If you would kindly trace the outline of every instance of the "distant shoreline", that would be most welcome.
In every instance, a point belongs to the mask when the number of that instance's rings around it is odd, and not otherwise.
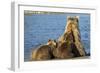
[[[54,12],[42,11],[31,11],[25,10],[24,14],[26,15],[39,14],[65,14],[65,12]]]

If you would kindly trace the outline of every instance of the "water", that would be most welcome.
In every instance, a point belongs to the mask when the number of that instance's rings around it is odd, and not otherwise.
[[[79,27],[81,34],[81,39],[85,48],[86,52],[89,53],[90,53],[90,15],[88,14],[77,14],[71,13],[67,13],[65,14],[36,14],[28,15],[24,15],[24,59],[25,61],[29,61],[30,56],[32,48],[34,48],[41,44],[45,44],[48,40],[49,39],[58,39],[62,34],[64,32],[67,20],[67,16],[79,16]]]

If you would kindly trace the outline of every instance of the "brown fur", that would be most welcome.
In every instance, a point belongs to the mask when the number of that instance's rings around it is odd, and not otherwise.
[[[53,56],[52,52],[55,47],[56,47],[56,43],[52,40],[49,40],[47,44],[48,45],[43,45],[36,49],[32,51],[31,60],[48,60],[53,58]]]
[[[68,41],[72,44],[74,44],[74,48],[73,45],[70,49],[74,50],[75,54],[74,52],[75,56],[80,56],[78,55],[82,56],[86,56],[84,55],[86,54],[81,40],[79,26],[79,17],[75,16],[76,17],[68,17],[67,20],[67,24],[66,25],[64,34],[60,37],[58,41],[62,42],[66,41],[64,42]],[[76,52],[77,50],[77,54]],[[75,50],[76,50],[76,51],[75,52]]]
[[[58,46],[55,51],[54,54],[55,57],[59,59],[63,59],[72,58],[73,57],[73,53],[72,55],[71,51],[70,47],[72,47],[68,44],[71,44],[69,42],[65,42],[61,43],[59,41]]]
[[[33,52],[32,56],[32,60],[46,60],[51,58],[50,51],[51,48],[47,45],[42,45],[44,46],[41,46]],[[35,54],[34,55],[34,53],[35,53]]]

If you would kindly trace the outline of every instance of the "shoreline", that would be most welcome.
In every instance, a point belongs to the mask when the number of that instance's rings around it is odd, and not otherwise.
[[[79,60],[86,59],[90,59],[90,56],[85,56],[81,57],[76,57],[65,59],[55,59],[43,60],[38,61],[40,60],[29,61],[31,60],[25,61],[23,62],[36,62],[49,61],[58,61],[67,60],[65,61],[70,60]]]

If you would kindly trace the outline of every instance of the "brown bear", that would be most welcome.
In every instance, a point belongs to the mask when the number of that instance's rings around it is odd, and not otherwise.
[[[31,60],[48,60],[54,58],[53,53],[52,54],[53,48],[54,50],[56,46],[56,42],[53,40],[48,40],[48,43],[45,45],[40,46],[32,51],[31,58]]]
[[[81,39],[79,27],[79,17],[77,16],[70,16],[67,18],[67,22],[64,33],[63,34],[58,40],[58,41],[63,42],[69,42],[71,47],[70,49],[71,49],[75,57],[76,56],[85,56],[86,54],[86,53],[83,46]]]

